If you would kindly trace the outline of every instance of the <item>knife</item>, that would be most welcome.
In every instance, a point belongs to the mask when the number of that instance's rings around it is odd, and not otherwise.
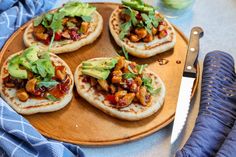
[[[178,138],[185,124],[188,115],[192,90],[193,85],[197,75],[196,66],[199,50],[199,39],[203,36],[203,32],[202,28],[198,27],[195,27],[191,30],[189,43],[188,47],[186,60],[184,68],[184,70],[181,82],[179,93],[176,110],[174,122],[172,130],[171,140],[171,144],[173,144]]]

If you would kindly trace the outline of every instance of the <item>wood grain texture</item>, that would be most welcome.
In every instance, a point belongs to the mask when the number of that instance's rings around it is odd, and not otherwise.
[[[147,59],[140,59],[132,57],[130,58],[140,64],[149,64],[149,68],[154,72],[158,74],[164,82],[167,90],[166,97],[163,107],[155,114],[143,120],[134,122],[125,121],[116,119],[109,116],[92,106],[79,96],[74,87],[74,96],[69,105],[59,111],[48,113],[37,114],[29,116],[25,116],[36,129],[45,136],[62,141],[85,145],[108,145],[122,143],[134,140],[148,135],[162,128],[171,122],[174,118],[180,84],[187,51],[187,44],[188,42],[185,36],[175,27],[177,38],[176,46],[171,50]],[[96,57],[106,57],[117,56],[116,51],[120,49],[115,43],[109,32],[108,26],[109,16],[111,12],[119,5],[111,3],[98,3],[94,4],[97,8],[99,13],[103,16],[104,22],[103,31],[100,37],[92,44],[86,46],[74,52],[58,55],[68,64],[74,74],[76,66],[84,60]],[[0,66],[2,66],[3,61],[10,55],[18,51],[25,49],[22,38],[24,30],[30,22],[28,22],[12,35],[1,50]],[[158,60],[166,58],[169,62],[164,65],[160,65]],[[193,93],[195,92],[197,85],[197,81],[193,89]],[[176,61],[180,61],[181,63],[177,65]]]

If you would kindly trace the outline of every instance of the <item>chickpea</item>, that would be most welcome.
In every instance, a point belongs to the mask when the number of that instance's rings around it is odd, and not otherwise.
[[[19,100],[23,102],[27,101],[29,97],[29,96],[25,90],[26,89],[19,89],[18,91],[17,89],[16,95]]]
[[[85,34],[85,32],[86,34],[89,28],[89,22],[82,22],[81,25],[81,32]]]
[[[122,90],[115,93],[115,98],[116,102],[118,102],[120,98],[124,97],[127,93],[127,91],[126,90]]]
[[[36,78],[32,78],[34,79],[29,79],[31,80],[27,81],[26,86],[26,91],[30,93],[34,93],[37,80]]]
[[[122,71],[120,70],[114,70],[112,73],[113,77],[112,78],[112,83],[120,83],[122,80]]]
[[[139,92],[136,93],[136,96],[139,100],[142,105],[144,106],[148,105],[146,103],[146,98],[145,97],[147,93],[146,88],[143,86],[142,85],[139,91]]]
[[[166,37],[168,33],[167,32],[166,30],[162,30],[158,35],[158,39],[159,37],[160,39]]]
[[[66,75],[66,70],[64,66],[63,69],[57,69],[55,72],[55,77],[59,80],[61,81],[64,80],[67,74]]]
[[[135,94],[133,93],[129,93],[127,94],[122,98],[118,101],[117,105],[119,105],[116,107],[121,108],[126,107],[130,105],[132,102],[135,96]]]
[[[136,76],[135,81],[139,87],[140,86],[142,85],[142,81],[141,77],[137,77]]]
[[[150,34],[149,34],[142,40],[145,42],[151,42],[153,40],[153,36]]]
[[[139,40],[138,35],[132,34],[130,34],[129,38],[131,42],[138,42]]]
[[[108,87],[110,87],[110,90],[113,95],[116,91],[116,87],[112,84]]]
[[[146,37],[148,34],[147,30],[144,28],[136,28],[135,31],[136,35],[138,35],[138,38],[142,38],[141,39]]]
[[[156,35],[158,30],[156,29],[158,28],[152,27],[152,34],[155,35]]]
[[[119,70],[123,68],[125,63],[125,59],[122,55],[122,57],[119,57],[118,61],[115,67],[115,70]]]

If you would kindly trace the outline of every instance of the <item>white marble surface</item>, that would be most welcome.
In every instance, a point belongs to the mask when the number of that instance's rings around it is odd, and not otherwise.
[[[204,36],[201,40],[200,45],[200,53],[199,57],[200,63],[202,62],[206,53],[215,50],[219,50],[224,51],[230,53],[236,60],[236,46],[235,42],[236,38],[236,0],[197,0],[194,5],[191,12],[186,14],[181,17],[174,19],[170,19],[170,21],[183,31],[186,36],[189,36],[190,31],[192,27],[197,26],[201,26],[204,30]],[[120,145],[116,145],[105,147],[81,147],[87,157],[155,157],[164,157],[168,156],[169,150],[169,146],[170,137],[171,133],[172,123],[171,124],[157,132],[151,135],[139,140],[125,144]],[[188,138],[192,130],[198,111],[200,95],[200,85],[197,93],[191,104],[190,113],[188,118],[186,127],[182,133],[181,137],[173,147],[175,149],[182,146]],[[94,2],[98,1],[107,2],[121,2],[118,0],[85,0],[88,2]],[[56,3],[55,7],[59,6],[69,0],[61,0]],[[146,1],[154,5],[158,2],[155,0],[148,0]],[[201,67],[202,70],[202,64]]]

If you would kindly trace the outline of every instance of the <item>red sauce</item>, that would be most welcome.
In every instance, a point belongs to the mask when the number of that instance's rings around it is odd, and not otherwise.
[[[62,82],[53,88],[54,89],[49,90],[49,93],[55,97],[57,98],[61,98],[62,97],[69,91],[70,87],[71,80],[70,79],[68,75],[66,79],[65,80],[65,81]]]

